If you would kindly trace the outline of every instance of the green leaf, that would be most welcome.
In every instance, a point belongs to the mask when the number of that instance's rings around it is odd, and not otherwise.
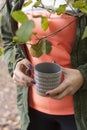
[[[85,7],[80,9],[82,11],[80,12],[87,13],[87,4]]]
[[[14,36],[13,38],[13,42],[20,43],[20,42],[17,36]]]
[[[0,57],[3,53],[3,50],[0,46]]]
[[[17,29],[16,36],[17,37],[15,37],[18,42],[20,43],[24,43],[28,41],[29,40],[31,40],[32,30],[34,27],[34,23],[31,19],[30,21],[27,21],[23,23],[19,29],[18,31]]]
[[[40,57],[42,54],[42,47],[41,43],[37,43],[33,45],[31,45],[30,50],[30,54],[34,57]]]
[[[60,5],[56,11],[56,12],[58,15],[66,13],[65,12],[65,10],[67,6],[67,4],[63,4],[65,5]]]
[[[85,6],[85,2],[83,0],[79,0],[77,1],[72,4],[74,8],[81,8]]]
[[[84,32],[82,36],[82,40],[83,39],[87,38],[87,27],[86,25]]]
[[[44,31],[46,31],[49,25],[48,18],[41,15],[37,15],[32,17],[36,18],[40,17],[41,19],[41,26]]]
[[[35,2],[36,3],[32,6],[36,8],[41,4],[41,3],[42,2],[39,1]]]
[[[22,23],[29,20],[28,19],[28,18],[26,14],[20,10],[19,11],[15,11],[11,13],[12,17],[18,22]]]
[[[30,50],[30,54],[34,57],[39,57],[43,54],[49,54],[52,48],[51,43],[51,42],[46,40],[42,40],[42,41],[35,44],[31,45]]]
[[[46,40],[42,40],[41,42],[42,46],[42,50],[43,54],[49,54],[52,48],[51,43],[50,41]]]
[[[33,35],[37,35],[37,32],[32,32]]]
[[[49,25],[48,18],[47,17],[43,17],[42,15],[41,20],[41,25],[43,30],[46,31],[47,30]]]
[[[32,3],[32,0],[29,0],[23,4],[23,7],[26,7]]]
[[[67,0],[67,2],[66,0],[67,4],[71,3],[71,0]]]

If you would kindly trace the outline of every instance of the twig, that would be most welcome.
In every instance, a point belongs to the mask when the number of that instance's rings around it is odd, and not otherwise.
[[[63,30],[69,26],[74,22],[75,22],[77,18],[73,20],[69,23],[63,27],[48,35],[44,36],[40,38],[37,38],[37,40],[42,40],[47,38],[52,37],[58,33]]]

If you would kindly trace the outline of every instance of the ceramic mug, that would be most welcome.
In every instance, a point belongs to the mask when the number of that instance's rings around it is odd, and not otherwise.
[[[43,62],[41,63],[40,63],[36,65],[35,64],[34,71],[34,78],[36,83],[35,86],[35,90],[39,95],[46,96],[46,92],[49,90],[51,90],[57,87],[58,87],[59,83],[60,85],[62,75],[62,71],[61,66],[55,63],[51,62]]]

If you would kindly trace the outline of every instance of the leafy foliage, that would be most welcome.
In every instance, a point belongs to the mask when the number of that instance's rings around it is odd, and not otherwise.
[[[25,43],[30,40],[31,40],[31,36],[33,35],[37,35],[37,32],[34,32],[32,31],[34,27],[34,22],[28,19],[27,15],[23,13],[23,12],[19,10],[19,11],[12,12],[12,16],[16,21],[21,23],[22,24],[20,28],[17,30],[16,35],[13,40],[18,43]],[[87,13],[87,0],[66,0],[66,4],[63,4],[58,7],[54,10],[54,8],[51,8],[55,6],[55,4],[56,0],[54,0],[53,5],[52,7],[47,7],[40,1],[42,0],[37,0],[33,6],[33,7],[37,8],[38,7],[44,8],[48,11],[49,11],[50,15],[52,13],[57,13],[58,15],[62,14],[66,12],[66,8],[69,6],[72,10],[72,12],[76,13],[76,14],[79,18],[79,12],[82,12],[85,16]],[[38,57],[45,53],[45,54],[49,54],[51,50],[52,49],[51,44],[50,42],[44,39],[38,38],[41,40],[37,42],[37,43],[33,45],[31,44],[30,52],[32,56],[37,57]],[[38,16],[34,16],[37,18],[40,17],[41,19],[41,26],[44,31],[48,30],[49,24],[48,18],[41,15],[36,15]],[[32,0],[29,0],[22,6],[25,7],[31,4],[32,2]],[[82,38],[86,38],[87,36],[87,27],[86,27]],[[72,9],[77,9],[78,11],[76,12]],[[47,39],[47,36],[46,37]]]
[[[51,43],[50,41],[46,40],[42,40],[41,44],[42,42],[42,50],[43,54],[49,54],[52,48]]]
[[[0,46],[0,57],[3,53],[3,50]]]
[[[38,8],[36,7],[40,6],[41,2],[39,1],[37,1],[34,5],[33,7]]]
[[[31,40],[32,30],[34,27],[34,22],[30,20],[31,21],[27,21],[23,23],[19,29],[18,31],[17,29],[16,35],[13,40],[18,43],[24,43],[28,41],[29,40]]]
[[[67,4],[63,4],[65,5],[60,5],[58,9],[57,8],[56,12],[59,16],[59,14],[64,14],[65,12],[65,10],[67,6]]]
[[[47,54],[50,53],[51,49],[52,49],[50,41],[44,40],[41,41],[35,44],[31,45],[30,52],[31,55],[35,57],[39,57],[43,54]]]
[[[83,8],[85,6],[85,2],[81,0],[78,1],[77,0],[74,4],[73,2],[73,7],[76,8]]]
[[[46,31],[48,28],[49,23],[48,22],[48,18],[47,17],[43,17],[42,15],[41,20],[41,25],[43,30]]]
[[[85,7],[80,9],[82,13],[83,11],[86,15],[87,13],[87,4]]]
[[[24,3],[23,7],[26,7],[32,3],[32,0],[29,0],[25,3]]]
[[[42,47],[41,43],[37,43],[33,45],[32,44],[30,50],[30,54],[34,57],[40,57],[42,54]]]
[[[12,12],[11,16],[12,15],[13,18],[14,16],[14,19],[18,22],[22,23],[28,21],[28,18],[26,14],[25,16],[25,13],[19,10],[17,11]]]

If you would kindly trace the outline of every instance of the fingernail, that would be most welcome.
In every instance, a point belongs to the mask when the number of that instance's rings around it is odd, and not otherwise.
[[[35,80],[32,80],[31,82],[32,84],[36,84]]]
[[[28,66],[30,70],[34,68],[33,67],[30,63]]]

